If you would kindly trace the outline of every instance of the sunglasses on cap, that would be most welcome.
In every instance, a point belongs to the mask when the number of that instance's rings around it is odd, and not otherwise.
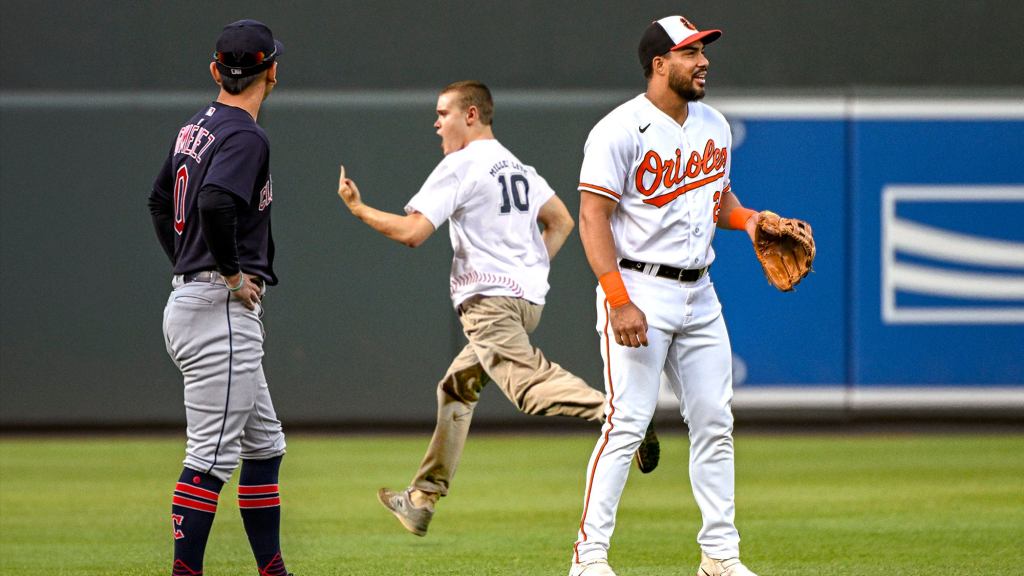
[[[262,51],[251,53],[217,52],[213,52],[213,60],[223,66],[232,68],[247,69],[262,65],[271,60],[277,55],[277,47],[269,55]]]

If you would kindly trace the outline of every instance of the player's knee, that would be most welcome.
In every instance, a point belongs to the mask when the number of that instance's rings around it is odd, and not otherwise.
[[[687,420],[688,427],[692,430],[700,430],[702,434],[709,436],[730,436],[733,429],[733,416],[729,407],[720,407],[708,406],[704,409],[691,411]]]
[[[627,437],[635,438],[637,444],[642,439],[654,414],[641,413],[643,414],[623,414],[620,412],[612,415],[611,422],[612,429]]]
[[[517,387],[509,385],[505,388],[513,390],[513,394],[508,396],[518,410],[524,414],[533,415],[547,415],[552,413],[556,408],[560,401],[543,392],[541,387],[536,386],[537,382],[528,382]]]
[[[486,375],[481,367],[475,366],[453,373],[442,381],[439,387],[439,394],[443,394],[464,403],[477,403],[480,393],[486,382]]]
[[[513,399],[513,403],[520,412],[530,415],[543,415],[547,413],[552,404],[543,398],[533,398],[528,394],[524,394]]]

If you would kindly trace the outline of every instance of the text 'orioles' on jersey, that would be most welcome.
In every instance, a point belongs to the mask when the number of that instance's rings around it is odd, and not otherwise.
[[[198,194],[202,186],[212,185],[229,192],[238,198],[237,225],[237,246],[240,266],[244,272],[262,277],[268,284],[277,284],[277,279],[273,271],[274,247],[270,226],[270,215],[273,196],[268,137],[246,110],[215,102],[194,115],[179,131],[161,171],[153,185],[153,193],[170,206],[173,202],[174,220],[173,274],[183,274],[217,269],[217,264],[205,241],[199,219]]]
[[[689,269],[699,269],[710,265],[715,257],[712,245],[722,193],[729,188],[731,133],[723,114],[701,102],[688,102],[688,117],[682,126],[651,103],[644,93],[610,111],[591,131],[585,145],[585,157],[581,170],[579,190],[601,195],[625,205],[628,209],[614,211],[611,218],[612,231],[619,257]]]

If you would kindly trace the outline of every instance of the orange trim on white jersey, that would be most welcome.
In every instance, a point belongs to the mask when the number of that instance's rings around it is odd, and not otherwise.
[[[616,200],[620,200],[622,195],[611,190],[603,187],[591,184],[580,182],[578,186],[579,190],[598,194],[610,197]]]

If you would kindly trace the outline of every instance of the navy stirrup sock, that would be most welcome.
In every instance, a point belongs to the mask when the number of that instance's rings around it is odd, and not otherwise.
[[[278,484],[279,469],[283,456],[273,458],[264,460],[243,460],[238,487],[238,503],[244,526],[261,576],[286,576],[287,572],[280,550],[280,500]]]
[[[172,520],[174,540],[174,563],[172,569],[172,576],[200,576],[203,572],[203,558],[216,511],[219,497],[223,482],[212,476],[185,467],[175,487],[172,503]]]

